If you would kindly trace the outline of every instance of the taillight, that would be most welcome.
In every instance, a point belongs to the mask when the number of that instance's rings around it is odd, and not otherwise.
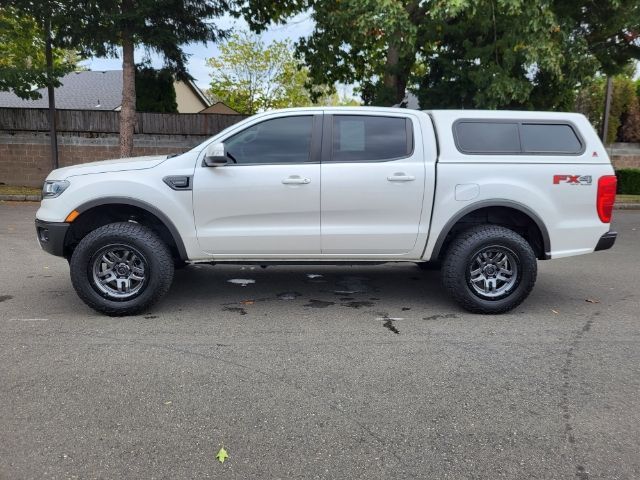
[[[597,210],[600,220],[604,223],[611,223],[612,212],[615,200],[617,183],[617,179],[615,175],[601,176],[598,181],[597,200]]]

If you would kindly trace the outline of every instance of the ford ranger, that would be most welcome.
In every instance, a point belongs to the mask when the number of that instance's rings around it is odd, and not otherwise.
[[[617,236],[610,228],[617,181],[605,148],[584,115],[569,113],[504,111],[418,111],[390,108],[349,107],[288,109],[261,113],[233,125],[184,154],[102,161],[53,170],[43,186],[43,199],[35,219],[38,242],[45,251],[68,259],[73,287],[85,304],[108,315],[129,315],[146,309],[169,291],[176,265],[199,263],[253,263],[258,264],[411,262],[440,268],[444,289],[467,311],[499,314],[513,309],[527,297],[536,282],[537,260],[562,258],[611,248]]]

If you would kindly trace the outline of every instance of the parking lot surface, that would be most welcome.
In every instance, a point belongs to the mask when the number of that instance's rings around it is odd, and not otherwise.
[[[37,204],[0,202],[0,479],[83,478],[163,478],[270,479],[274,478],[577,479],[640,479],[640,212],[615,212],[615,227],[621,233],[613,250],[540,264],[538,283],[529,299],[512,313],[498,316],[473,315],[462,311],[443,294],[437,272],[423,272],[413,265],[256,267],[243,266],[192,266],[177,272],[169,296],[142,316],[107,318],[85,307],[71,287],[66,260],[46,255],[36,244],[33,222]],[[214,456],[223,445],[230,457],[221,465]]]

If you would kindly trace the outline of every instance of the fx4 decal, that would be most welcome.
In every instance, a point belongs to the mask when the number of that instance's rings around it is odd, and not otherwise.
[[[592,176],[588,175],[554,175],[553,180],[553,184],[556,185],[561,183],[565,183],[573,185],[592,185]]]

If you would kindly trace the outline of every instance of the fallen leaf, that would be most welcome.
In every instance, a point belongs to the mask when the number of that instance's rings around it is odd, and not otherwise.
[[[219,451],[216,457],[220,462],[220,463],[224,463],[224,462],[229,456],[226,450],[225,450],[223,446]]]

